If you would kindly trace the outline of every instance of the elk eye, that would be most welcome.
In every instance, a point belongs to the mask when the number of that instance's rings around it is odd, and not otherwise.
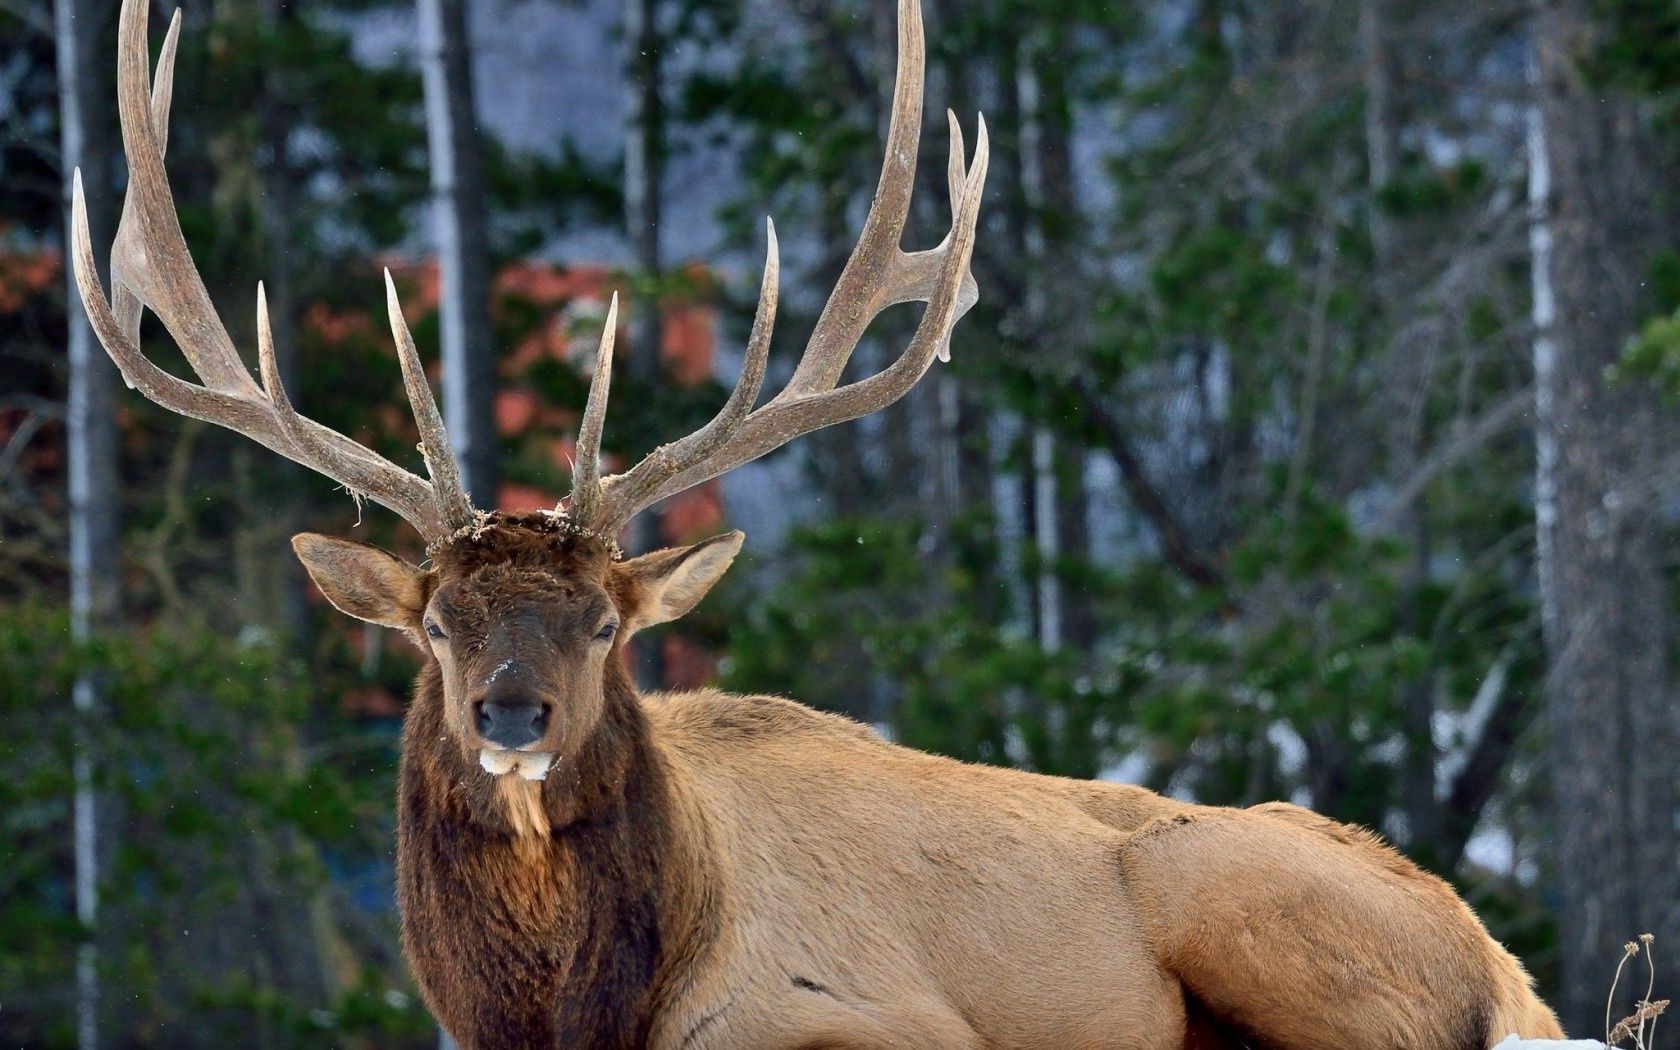
[[[424,625],[426,632],[431,638],[440,640],[446,637],[441,628],[433,621],[427,620]]]
[[[599,630],[595,636],[597,640],[608,641],[613,638],[618,628],[617,623],[607,623]]]

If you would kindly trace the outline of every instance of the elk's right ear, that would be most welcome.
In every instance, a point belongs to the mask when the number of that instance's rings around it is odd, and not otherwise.
[[[405,561],[370,545],[304,532],[293,537],[292,545],[313,581],[336,608],[353,617],[385,626],[403,629],[415,627],[423,612],[426,599],[423,572]]]

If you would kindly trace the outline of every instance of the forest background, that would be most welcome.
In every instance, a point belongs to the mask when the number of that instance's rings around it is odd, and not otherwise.
[[[1209,804],[1288,799],[1374,828],[1462,890],[1580,1034],[1596,1034],[1621,945],[1645,931],[1680,949],[1680,721],[1674,647],[1680,514],[1680,10],[1665,0],[927,0],[930,101],[912,243],[943,229],[941,108],[988,114],[994,171],[975,258],[982,303],[957,329],[952,360],[882,416],[823,432],[721,486],[705,513],[668,513],[636,542],[746,523],[749,556],[699,613],[637,653],[643,677],[780,693],[870,721],[917,748],[1071,776],[1122,778]],[[62,263],[68,168],[81,166],[105,245],[124,177],[114,116],[114,2],[0,0],[0,849],[0,1043],[70,1046],[93,1030],[115,1045],[431,1045],[437,1039],[397,952],[390,866],[397,727],[417,659],[400,640],[346,624],[307,589],[284,541],[303,527],[418,553],[397,522],[238,437],[166,415],[120,387],[67,295]],[[168,162],[185,232],[237,342],[250,351],[255,281],[265,280],[293,396],[307,413],[401,458],[414,449],[381,310],[380,265],[394,265],[420,308],[415,335],[439,372],[473,488],[532,500],[566,491],[566,450],[607,288],[632,304],[609,451],[635,457],[707,416],[732,380],[756,288],[763,214],[774,214],[788,250],[775,368],[788,369],[852,242],[878,166],[894,43],[892,5],[865,0],[205,0],[187,5]],[[512,142],[487,119],[529,87],[475,75],[474,28],[555,11],[588,21],[605,41],[582,78],[623,88],[604,151],[564,132]],[[858,366],[883,363],[916,319],[909,308],[878,321]],[[725,172],[710,200],[683,191],[696,169]],[[170,341],[147,327],[148,352],[179,371]]]

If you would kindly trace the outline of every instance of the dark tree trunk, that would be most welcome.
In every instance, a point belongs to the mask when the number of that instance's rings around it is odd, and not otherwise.
[[[118,527],[119,469],[115,415],[116,369],[95,338],[80,301],[71,267],[66,266],[69,379],[67,423],[72,631],[82,641],[114,623],[119,604]],[[108,78],[98,74],[97,46],[105,20],[102,6],[81,0],[56,0],[55,27],[60,110],[66,246],[70,241],[69,201],[72,172],[82,168],[89,184],[86,200],[90,232],[96,243],[106,243],[110,234],[109,189]],[[98,679],[85,673],[73,685],[73,706],[77,732],[74,762],[74,846],[76,914],[86,931],[77,964],[76,1025],[79,1047],[89,1050],[98,1044],[99,1002],[95,925],[97,918],[100,845],[100,813],[92,775],[96,759],[83,726],[93,723],[102,700]]]
[[[290,96],[285,66],[271,63],[265,70],[262,102],[266,162],[262,169],[261,215],[267,247],[266,288],[277,366],[286,389],[297,390],[297,307],[293,266],[297,176],[291,159],[291,129],[296,126],[294,102]],[[292,557],[265,558],[274,565],[278,623],[283,633],[299,639],[308,625],[302,564]],[[281,458],[272,466],[281,476],[271,496],[273,519],[284,534],[296,531],[299,514],[299,494],[304,491],[302,468]],[[296,7],[286,0],[262,0],[262,16],[268,32],[280,35],[296,20]]]
[[[624,189],[626,227],[633,249],[639,279],[650,289],[656,289],[663,274],[662,191],[666,150],[666,118],[663,94],[663,44],[657,0],[626,0],[624,33],[630,50],[627,66],[630,82]],[[659,378],[662,320],[658,294],[649,294],[632,303],[631,358],[625,363],[630,372],[649,380]]]
[[[1648,386],[1607,381],[1605,371],[1653,305],[1643,299],[1646,269],[1666,230],[1651,191],[1664,182],[1636,103],[1615,89],[1584,82],[1579,65],[1592,37],[1585,0],[1552,0],[1541,5],[1536,32],[1539,100],[1534,128],[1537,199],[1551,208],[1536,215],[1537,521],[1557,843],[1564,1024],[1576,1033],[1595,1034],[1604,1020],[1606,984],[1626,941],[1648,931],[1672,947],[1680,940],[1676,757],[1680,751],[1680,709],[1672,693],[1668,660],[1671,619],[1658,494],[1653,488],[1665,415]]]
[[[1082,255],[1077,233],[1083,227],[1072,166],[1073,106],[1065,73],[1072,61],[1060,29],[1050,29],[1037,57],[1037,98],[1042,205],[1038,220],[1041,256],[1037,266],[1039,282],[1047,282],[1053,272],[1073,281],[1076,297],[1081,281],[1075,261]],[[1086,451],[1073,442],[1058,437],[1051,450],[1055,477],[1055,549],[1061,565],[1078,566],[1090,561]],[[1096,642],[1096,624],[1089,590],[1063,577],[1056,595],[1063,642],[1078,652],[1089,655]],[[1043,310],[1035,330],[1042,332],[1039,354],[1061,354],[1078,363],[1086,356],[1075,322],[1079,312]],[[1048,566],[1052,572],[1060,572],[1060,566]],[[1048,298],[1040,292],[1041,305]]]
[[[1087,450],[1075,443],[1064,440],[1058,442],[1057,503],[1057,523],[1061,556],[1064,564],[1076,568],[1088,565],[1091,561],[1089,492],[1087,484]],[[1065,581],[1061,590],[1063,632],[1066,644],[1082,656],[1091,657],[1098,639],[1098,625],[1089,588],[1076,577]]]
[[[624,176],[625,221],[634,256],[636,276],[645,293],[634,297],[630,304],[630,353],[625,363],[626,372],[650,387],[661,379],[663,327],[660,297],[663,277],[662,194],[666,152],[666,118],[663,94],[663,41],[658,0],[627,0],[624,11],[624,33],[629,51],[627,67],[630,84]],[[661,638],[651,637],[633,641],[637,676],[642,688],[662,689],[666,681]],[[639,553],[661,546],[664,539],[658,506],[642,512],[630,525],[629,549]]]
[[[498,442],[494,417],[495,367],[490,328],[490,264],[480,138],[475,111],[472,59],[465,0],[419,0],[422,66],[441,295],[440,300],[444,416],[466,487],[478,506],[495,506],[499,485]]]
[[[953,553],[975,580],[973,597],[977,617],[991,624],[999,621],[1007,603],[1000,576],[997,552],[997,519],[991,434],[992,414],[974,381],[962,379],[962,372],[948,371],[942,374],[948,396],[946,417],[949,424],[949,487],[952,501],[951,516],[962,524],[961,534],[952,534]],[[969,62],[948,60],[944,63],[946,106],[960,114],[974,111],[976,65]],[[934,38],[942,37],[963,23],[964,6],[956,0],[935,0],[933,7],[939,23]],[[973,266],[983,289],[997,288],[1000,277],[989,272],[984,254],[977,249]],[[945,199],[943,187],[935,184],[923,198],[936,201]],[[953,349],[953,355],[963,353],[960,345]]]

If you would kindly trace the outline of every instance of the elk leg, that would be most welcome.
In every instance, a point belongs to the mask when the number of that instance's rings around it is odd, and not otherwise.
[[[1513,1030],[1526,1037],[1560,1036],[1555,1019],[1533,994],[1519,964],[1493,941],[1453,890],[1365,831],[1335,822],[1294,806],[1271,804],[1243,811],[1196,807],[1141,827],[1120,846],[1120,860],[1129,894],[1160,965],[1182,983],[1210,1013],[1266,1044],[1311,1050],[1370,1048],[1486,1048]]]

